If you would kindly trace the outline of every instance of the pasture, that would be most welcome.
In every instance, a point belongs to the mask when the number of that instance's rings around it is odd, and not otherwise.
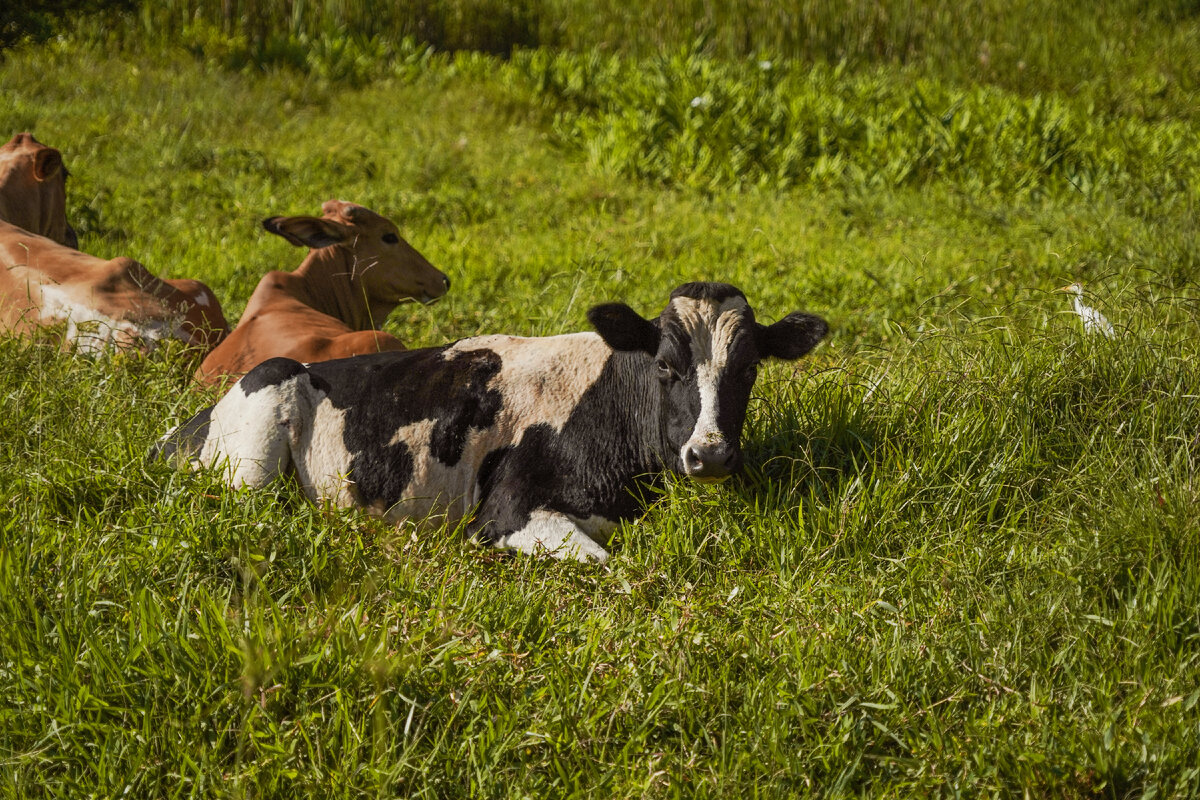
[[[213,474],[179,474],[145,456],[162,432],[215,398],[187,385],[196,360],[172,346],[150,357],[72,357],[45,340],[0,340],[0,797],[891,797],[932,796],[1189,797],[1200,793],[1200,165],[1193,73],[1176,73],[1142,40],[1115,71],[1067,87],[1051,80],[978,81],[928,65],[822,64],[675,48],[662,57],[533,49],[509,57],[432,53],[416,45],[318,55],[306,65],[244,63],[243,43],[203,29],[183,48],[69,38],[8,50],[0,64],[0,139],[25,129],[63,151],[69,169],[68,214],[87,253],[135,257],[161,277],[198,276],[217,292],[232,323],[264,271],[298,266],[303,254],[258,227],[266,216],[315,213],[330,196],[362,203],[396,220],[403,235],[454,283],[436,305],[401,305],[385,328],[413,347],[494,331],[538,336],[585,329],[590,305],[620,299],[649,316],[681,281],[718,280],[740,285],[765,323],[799,309],[827,318],[831,336],[807,358],[761,371],[745,432],[746,470],[720,487],[672,481],[643,518],[618,530],[607,567],[507,556],[471,544],[456,530],[395,529],[360,514],[312,506],[288,483],[263,492],[227,492]],[[1079,280],[1118,336],[1087,336],[1060,287]],[[1197,63],[1194,15],[1170,30],[1182,64]]]

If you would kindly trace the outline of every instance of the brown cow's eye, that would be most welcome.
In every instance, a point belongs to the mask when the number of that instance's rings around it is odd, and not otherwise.
[[[395,244],[399,242],[399,237],[394,233],[387,233],[383,235],[382,240],[386,243],[391,244]]]

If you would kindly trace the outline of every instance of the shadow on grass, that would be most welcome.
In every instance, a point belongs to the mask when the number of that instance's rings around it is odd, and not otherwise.
[[[882,445],[888,438],[887,422],[872,414],[870,402],[872,388],[838,371],[826,373],[807,388],[792,383],[769,399],[758,400],[758,412],[747,426],[743,439],[745,467],[729,488],[741,500],[763,512],[784,511],[798,496],[827,502],[843,495],[847,484],[856,481],[868,481],[885,456]]]

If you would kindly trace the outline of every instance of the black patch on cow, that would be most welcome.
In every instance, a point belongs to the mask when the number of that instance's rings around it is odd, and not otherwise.
[[[439,418],[431,436],[431,453],[449,468],[455,466],[461,458],[470,429],[481,430],[493,425],[504,402],[500,391],[487,388],[488,384],[501,369],[501,358],[492,351],[484,350],[458,356],[451,363],[454,367],[439,374],[438,378],[449,377],[444,381],[435,381],[435,389],[441,397],[457,396],[469,398],[467,406],[458,413]],[[459,369],[459,360],[464,362]]]
[[[664,378],[684,379],[692,377],[694,369],[691,341],[683,327],[676,322],[673,314],[664,312],[662,316],[662,334],[656,355],[658,360],[669,369],[671,374],[660,376]]]
[[[280,385],[291,378],[304,373],[306,369],[303,364],[295,360],[281,357],[276,357],[261,363],[240,379],[238,384],[245,395],[249,396],[264,388]]]
[[[725,283],[703,282],[694,282],[681,285],[671,292],[670,298],[685,297],[700,300],[707,300],[719,303],[733,297],[740,297],[745,299],[744,293],[736,287]]]
[[[175,429],[166,439],[155,444],[150,453],[151,460],[163,460],[179,466],[198,453],[207,439],[213,407],[207,407],[199,412],[186,422]]]
[[[350,477],[360,501],[365,505],[379,503],[386,509],[399,502],[412,476],[415,464],[411,448],[404,442],[389,444],[388,440],[373,443],[375,446],[352,451]],[[347,422],[347,430],[351,429]]]
[[[487,385],[501,369],[501,356],[490,350],[467,351],[446,360],[443,348],[374,354],[313,364],[308,369],[315,379],[324,382],[326,395],[332,406],[345,412],[343,441],[351,456],[350,476],[364,504],[382,503],[387,508],[399,502],[412,477],[415,458],[407,443],[390,444],[399,429],[424,420],[437,420],[431,436],[431,454],[448,467],[460,461],[470,431],[492,426],[502,405],[501,393]]]
[[[596,381],[587,389],[559,433],[547,423],[527,427],[518,443],[491,451],[483,460],[479,475],[481,502],[470,529],[488,543],[526,526],[534,509],[546,509],[583,519],[597,515],[612,520],[632,519],[643,507],[636,494],[640,483],[657,483],[663,466],[659,442],[647,438],[649,432],[657,429],[657,407],[651,359],[643,353],[613,353]]]
[[[481,496],[486,497],[490,495],[495,487],[497,473],[504,460],[514,450],[513,446],[509,445],[492,450],[481,460],[480,467],[476,478],[477,484],[480,489]]]

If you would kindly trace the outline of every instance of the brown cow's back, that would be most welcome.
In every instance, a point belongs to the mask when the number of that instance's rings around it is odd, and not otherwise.
[[[231,383],[261,362],[276,357],[290,358],[307,363],[389,350],[405,350],[399,339],[385,332],[374,330],[355,332],[343,323],[277,290],[262,292],[257,289],[247,309],[253,305],[256,309],[245,315],[223,343],[210,354],[196,371],[195,378],[201,384]]]
[[[226,329],[219,305],[214,303],[211,313],[199,312],[187,293],[157,278],[136,261],[126,258],[104,260],[30,233],[11,224],[0,222],[0,313],[0,326],[15,333],[28,333],[39,327],[66,323],[66,337],[84,351],[97,351],[110,344],[126,347],[143,347],[163,337],[178,338],[191,345],[205,348]]]

